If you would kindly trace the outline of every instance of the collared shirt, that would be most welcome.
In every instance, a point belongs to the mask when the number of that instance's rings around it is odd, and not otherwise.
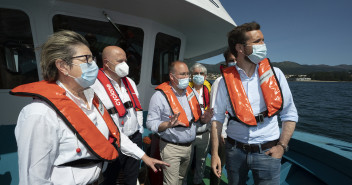
[[[218,85],[220,81],[223,77],[221,77],[223,76],[219,77],[213,82],[212,87],[210,99],[210,108],[214,108],[215,101],[218,89]],[[223,123],[221,124],[223,124],[221,134],[222,137],[225,138],[227,137],[226,131],[227,129],[228,119],[228,115],[226,115]]]
[[[64,166],[58,166],[69,162],[81,159],[97,159],[77,138],[73,132],[48,104],[38,98],[33,101],[21,110],[15,130],[15,134],[18,147],[19,173],[20,179],[20,184],[63,184],[67,185],[80,184],[88,184],[93,182],[98,179],[102,169],[102,163],[100,163],[82,168],[78,167]],[[58,81],[59,86],[66,90],[66,96],[73,100],[89,118],[106,138],[108,138],[109,132],[108,128],[105,122],[99,112],[93,104],[94,91],[89,88],[84,91],[89,107],[85,103],[83,100],[75,96],[69,91]],[[128,139],[128,137],[121,133],[121,151],[127,155],[132,155],[131,152],[137,154],[139,149],[144,155],[144,152]],[[81,149],[80,153],[75,152],[77,148]]]
[[[138,131],[143,134],[144,129],[143,126],[143,112],[141,111],[137,111],[132,107],[128,109],[127,110],[127,115],[122,118],[119,117],[118,113],[110,115],[114,121],[118,126],[121,132],[122,132],[126,135],[129,136],[133,135],[136,131]],[[94,90],[97,95],[107,109],[113,108],[114,106],[111,101],[109,96],[103,86],[98,79],[97,79],[93,85],[90,87],[94,89]],[[106,75],[109,79],[114,88],[118,94],[122,102],[124,103],[128,101],[131,101],[128,93],[124,84],[121,79],[121,88],[118,84],[118,83],[107,75]],[[137,90],[137,88],[134,81],[127,77],[138,98],[139,98],[139,94]],[[124,124],[121,124],[123,120]]]
[[[151,98],[148,113],[147,122],[146,124],[148,129],[154,133],[158,133],[160,137],[166,140],[177,143],[184,143],[191,142],[195,139],[196,133],[196,127],[194,123],[189,127],[179,127],[169,128],[162,132],[158,132],[159,125],[163,122],[170,120],[169,116],[172,116],[172,111],[166,98],[162,92],[156,91]],[[188,120],[191,120],[193,116],[187,99],[185,91],[180,95],[173,89],[174,92],[181,106],[182,106],[186,113]]]
[[[264,123],[260,123],[255,127],[250,127],[238,122],[231,120],[228,125],[226,133],[227,133],[227,136],[244,143],[262,143],[273,140],[278,139],[280,135],[280,132],[278,124],[277,116],[269,118],[268,117],[264,118]],[[266,110],[266,106],[261,89],[259,83],[258,64],[252,77],[248,77],[244,71],[236,65],[236,68],[240,75],[241,81],[250,103],[253,111],[254,115],[256,115]],[[284,75],[280,69],[273,67],[276,74],[281,87],[281,89],[283,96],[283,109],[280,113],[281,121],[291,121],[298,122],[298,116],[296,108],[286,79]],[[232,115],[234,115],[229,101],[228,94],[224,81],[222,78],[219,83],[218,91],[215,99],[214,110],[214,115],[212,120],[216,120],[220,122],[224,122],[225,116],[225,112],[228,111]]]
[[[194,123],[196,124],[196,131],[197,133],[201,133],[206,131],[209,130],[210,126],[210,123],[203,124],[199,122]],[[194,86],[193,90],[195,93],[198,100],[199,104],[203,104],[203,87],[200,91],[200,92],[199,94],[195,88]],[[203,115],[205,111],[205,109],[204,108],[205,107],[201,108],[202,112]]]

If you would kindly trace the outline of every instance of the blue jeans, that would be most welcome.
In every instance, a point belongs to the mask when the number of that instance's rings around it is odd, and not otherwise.
[[[254,178],[254,183],[258,185],[278,185],[280,181],[280,177],[281,159],[274,158],[265,154],[269,149],[262,151],[258,153],[246,153],[244,150],[236,148],[236,146],[226,142],[226,169],[227,169],[229,185],[245,185],[248,177],[249,170],[251,170]]]

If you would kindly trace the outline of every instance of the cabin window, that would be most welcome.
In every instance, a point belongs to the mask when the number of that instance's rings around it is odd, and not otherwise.
[[[12,9],[0,8],[0,89],[11,89],[19,85],[27,83],[34,82],[39,80],[38,75],[36,58],[35,57],[34,47],[32,35],[29,18],[27,14],[22,11]]]
[[[99,67],[102,67],[102,56],[101,56],[103,49],[107,46],[113,45],[121,47],[126,52],[126,56],[128,61],[127,63],[129,66],[129,76],[138,85],[140,80],[141,64],[143,46],[144,34],[143,29],[139,28],[125,25],[115,24],[118,28],[120,32],[108,21],[105,22],[83,18],[75,17],[64,15],[55,15],[53,18],[53,22],[54,32],[66,29],[67,30],[71,30],[79,33],[86,38],[90,45],[90,49],[93,55],[97,56],[97,63]]]
[[[169,80],[169,75],[168,77],[170,63],[174,61],[179,59],[179,55],[181,43],[181,39],[162,33],[158,33],[156,36],[155,47],[154,51],[153,64],[151,82],[154,85],[158,85],[164,82]]]

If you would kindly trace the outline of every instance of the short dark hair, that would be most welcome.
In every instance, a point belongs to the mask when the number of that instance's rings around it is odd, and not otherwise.
[[[228,33],[228,45],[231,53],[236,57],[237,57],[237,53],[236,48],[235,49],[236,44],[245,44],[248,39],[245,34],[247,32],[255,30],[260,30],[260,26],[258,23],[254,22],[249,22],[251,23],[246,23],[236,27]]]
[[[225,59],[226,62],[228,59],[228,58],[230,51],[228,47],[224,52],[223,55]]]

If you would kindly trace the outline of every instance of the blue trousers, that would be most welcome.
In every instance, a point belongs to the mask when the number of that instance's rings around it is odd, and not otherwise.
[[[279,185],[280,177],[281,159],[274,158],[265,154],[266,151],[271,150],[269,149],[265,150],[258,153],[248,153],[241,149],[237,148],[233,145],[226,141],[226,168],[227,169],[229,185],[245,185],[248,178],[248,173],[251,169],[253,176],[255,185]]]

